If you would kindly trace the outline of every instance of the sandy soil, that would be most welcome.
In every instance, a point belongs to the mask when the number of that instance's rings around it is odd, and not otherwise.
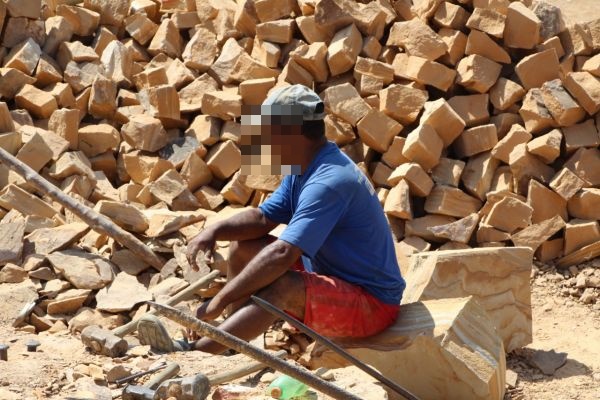
[[[568,24],[578,22],[585,22],[600,18],[600,2],[597,0],[544,0],[547,2],[561,7],[565,21]]]

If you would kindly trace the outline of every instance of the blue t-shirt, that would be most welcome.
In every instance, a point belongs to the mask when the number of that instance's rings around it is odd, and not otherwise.
[[[397,261],[390,229],[374,189],[366,177],[353,161],[340,151],[335,143],[329,141],[318,153],[302,175],[289,175],[284,178],[280,186],[259,208],[267,218],[275,222],[287,224],[279,239],[299,247],[303,252],[303,262],[307,271],[337,277],[350,283],[363,287],[366,291],[387,304],[399,304],[405,285]]]

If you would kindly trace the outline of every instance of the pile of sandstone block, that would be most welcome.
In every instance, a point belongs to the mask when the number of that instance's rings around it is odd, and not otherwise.
[[[168,261],[159,273],[106,236],[94,232],[69,211],[52,201],[0,163],[0,282],[25,282],[43,299],[30,321],[36,331],[78,326],[78,315],[111,317],[144,312],[142,302],[175,293],[207,271],[192,272],[185,258],[185,244],[207,224],[264,201],[277,187],[281,177],[241,175],[240,122],[242,104],[260,104],[273,88],[301,82],[321,94],[327,109],[326,134],[371,178],[391,225],[402,269],[409,268],[408,256],[427,250],[509,246],[530,247],[540,261],[571,265],[597,254],[600,241],[600,150],[600,117],[600,21],[565,26],[559,9],[541,1],[477,0],[381,0],[356,2],[344,0],[83,0],[0,0],[0,59],[0,146],[69,194],[135,234]],[[226,270],[227,243],[218,243],[217,268]],[[202,294],[209,297],[222,282]]]

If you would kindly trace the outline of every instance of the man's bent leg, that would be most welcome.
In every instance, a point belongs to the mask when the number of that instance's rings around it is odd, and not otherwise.
[[[270,285],[258,292],[257,296],[262,298],[279,308],[287,311],[302,319],[304,315],[306,297],[304,280],[301,273],[293,271],[288,271]],[[267,330],[277,318],[251,301],[247,301],[247,303],[218,327],[248,342]],[[213,354],[219,354],[226,350],[226,347],[207,338],[203,338],[194,343],[194,349]]]
[[[276,240],[275,236],[267,235],[257,239],[242,241],[235,241],[230,243],[227,277],[229,282],[236,277],[261,250]],[[227,307],[227,313],[230,315],[246,303],[248,299],[243,299],[236,302]]]

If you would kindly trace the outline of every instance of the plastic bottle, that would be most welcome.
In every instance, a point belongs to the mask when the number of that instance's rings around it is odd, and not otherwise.
[[[301,396],[306,393],[308,389],[307,385],[297,380],[286,375],[282,375],[276,379],[271,383],[267,389],[267,394],[276,399],[287,400],[291,399],[298,396]]]

